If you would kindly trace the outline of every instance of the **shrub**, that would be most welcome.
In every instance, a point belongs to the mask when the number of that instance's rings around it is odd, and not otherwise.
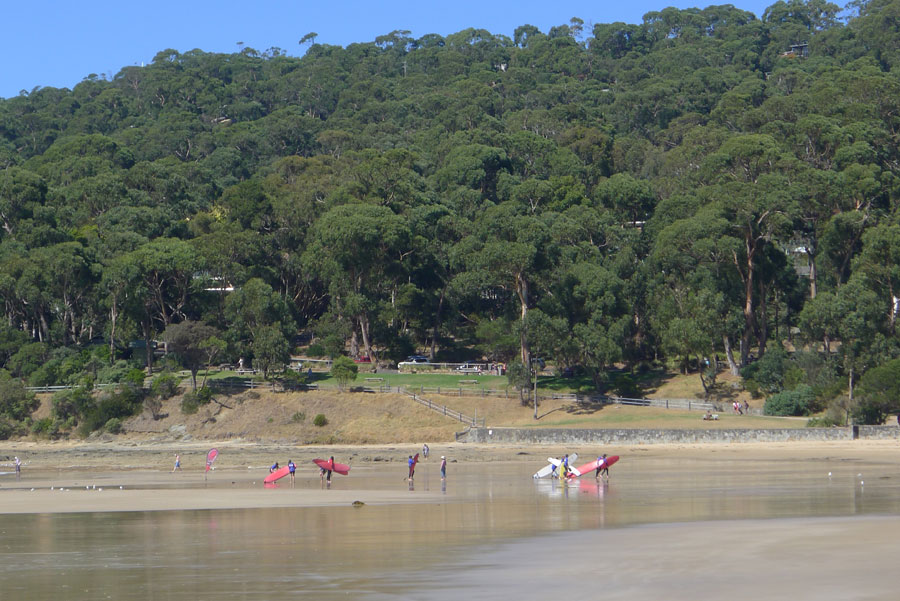
[[[168,399],[176,394],[179,382],[177,377],[171,373],[163,373],[152,380],[150,387],[150,391],[151,395],[162,400]]]
[[[641,394],[639,387],[632,376],[628,374],[620,374],[615,381],[615,391],[618,396],[625,398],[638,398]]]
[[[788,357],[786,351],[779,346],[773,346],[757,361],[741,369],[741,376],[746,380],[752,380],[757,383],[761,391],[767,395],[777,393],[784,389],[785,370],[788,366]]]
[[[328,420],[324,414],[318,414],[314,417],[313,424],[318,427],[323,427],[328,424]]]
[[[34,421],[31,426],[31,433],[37,437],[46,438],[56,435],[58,432],[58,426],[51,417],[46,417]]]
[[[306,417],[305,413],[300,411],[298,411],[293,414],[291,418],[291,422],[296,423],[301,423],[301,422],[305,421]]]
[[[4,415],[14,422],[23,420],[28,417],[39,406],[40,402],[33,394],[26,391],[21,381],[13,379],[7,375],[0,378],[0,415]]]
[[[53,416],[60,420],[66,421],[73,418],[77,420],[82,418],[94,407],[95,402],[93,397],[88,389],[83,387],[74,388],[74,389],[58,391],[52,398],[52,407],[51,412]]]
[[[188,415],[196,414],[199,409],[199,404],[196,399],[195,396],[189,393],[184,395],[181,404],[181,410],[183,414]]]
[[[764,413],[767,415],[782,416],[799,416],[808,414],[809,404],[815,400],[815,395],[813,389],[809,386],[804,384],[799,386],[794,390],[784,391],[773,395],[766,400],[764,407]]]
[[[189,413],[196,413],[196,412],[200,405],[208,404],[212,399],[213,393],[210,387],[205,386],[193,391],[190,391],[184,394],[182,402],[182,411],[184,412],[186,404],[189,406],[193,405],[197,406]]]
[[[79,433],[84,436],[91,432],[102,428],[113,418],[127,418],[136,413],[141,407],[141,397],[132,388],[125,386],[102,397],[92,409],[88,412],[79,427]]]
[[[339,356],[333,361],[331,372],[331,376],[335,378],[341,391],[343,391],[349,382],[356,380],[359,371],[358,367],[353,360],[345,356]]]
[[[807,423],[807,427],[813,428],[814,427],[829,427],[838,426],[844,424],[837,423],[834,418],[827,416],[816,417],[810,418]]]
[[[322,345],[318,343],[314,343],[307,348],[306,353],[309,357],[320,358],[326,355],[325,349]]]
[[[122,430],[122,424],[120,418],[111,418],[105,423],[104,428],[105,431],[111,434],[119,434]]]
[[[306,382],[306,378],[305,374],[299,373],[292,369],[288,369],[283,372],[280,379],[283,387],[287,389],[294,389],[302,387]]]

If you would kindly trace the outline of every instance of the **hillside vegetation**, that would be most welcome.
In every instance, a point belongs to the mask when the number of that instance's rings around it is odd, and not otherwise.
[[[580,17],[543,32],[525,23],[510,37],[478,29],[414,38],[399,30],[346,48],[312,43],[300,59],[276,48],[230,54],[162,50],[147,67],[125,67],[109,81],[91,75],[72,89],[39,88],[0,102],[0,407],[0,437],[31,431],[53,435],[117,426],[145,404],[144,377],[155,372],[242,361],[271,378],[297,349],[314,356],[367,356],[384,366],[417,351],[448,362],[478,359],[508,363],[513,382],[524,389],[535,357],[588,378],[594,391],[639,392],[647,370],[669,369],[693,374],[708,395],[719,395],[724,371],[766,402],[769,413],[802,415],[828,410],[826,423],[877,422],[900,407],[896,296],[900,296],[900,79],[899,0],[856,1],[846,12],[826,1],[775,2],[760,18],[729,5],[649,12],[640,24],[599,23],[589,30]],[[35,405],[22,385],[79,384],[83,391],[60,396],[41,423],[29,421]],[[120,389],[99,396],[86,393],[95,383],[120,383]],[[165,341],[170,355],[160,361],[152,349]],[[166,382],[159,381],[151,399],[166,399]]]

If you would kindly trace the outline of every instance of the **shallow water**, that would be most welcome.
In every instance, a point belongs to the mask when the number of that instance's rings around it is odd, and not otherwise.
[[[162,599],[172,600],[315,599],[543,599],[552,595],[568,598],[675,599],[728,598],[861,599],[892,599],[865,569],[848,570],[827,590],[811,586],[841,568],[839,564],[822,575],[831,556],[845,556],[851,547],[861,566],[875,570],[881,561],[892,561],[893,536],[879,540],[899,527],[900,473],[892,463],[815,461],[754,462],[731,459],[649,459],[625,456],[613,469],[609,483],[598,483],[591,475],[572,485],[531,479],[538,466],[530,463],[450,464],[448,481],[442,484],[433,465],[421,465],[414,486],[408,486],[396,468],[357,468],[351,477],[336,479],[332,490],[357,490],[363,502],[367,490],[404,490],[410,504],[189,511],[0,515],[0,589],[3,599],[29,600]],[[227,495],[237,488],[251,487],[261,495],[290,495],[321,486],[318,478],[299,478],[295,489],[286,484],[272,490],[217,474],[214,482],[184,481],[147,487],[206,487],[212,495]],[[773,577],[789,561],[793,572]],[[812,584],[798,587],[800,576]]]

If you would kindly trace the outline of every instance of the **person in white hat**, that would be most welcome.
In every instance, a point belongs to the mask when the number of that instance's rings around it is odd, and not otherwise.
[[[441,479],[444,480],[446,479],[446,461],[445,456],[441,456],[440,473],[441,471]]]

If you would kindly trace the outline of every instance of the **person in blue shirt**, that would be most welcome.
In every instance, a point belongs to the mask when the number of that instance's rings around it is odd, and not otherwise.
[[[289,460],[288,465],[291,483],[293,484],[295,480],[295,474],[296,466],[292,460]]]
[[[414,478],[415,464],[415,462],[412,456],[410,455],[408,459],[408,479],[411,480]]]
[[[280,467],[277,461],[270,467],[270,473],[272,473],[278,470]]]

